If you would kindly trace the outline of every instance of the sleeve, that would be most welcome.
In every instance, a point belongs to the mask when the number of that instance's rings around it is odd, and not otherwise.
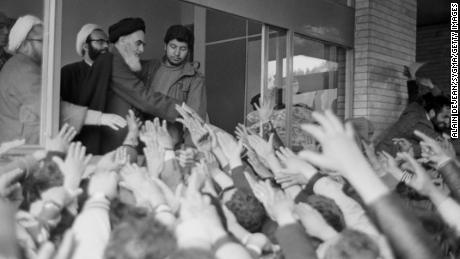
[[[85,121],[86,114],[88,110],[87,107],[85,107],[73,104],[65,101],[61,101],[60,104],[60,127],[66,123],[73,127],[79,132],[83,126]]]
[[[368,207],[371,217],[382,232],[388,239],[392,248],[396,258],[417,259],[443,258],[440,250],[432,240],[427,232],[423,228],[420,222],[411,216],[410,211],[403,204],[399,197],[393,194],[388,194],[371,203]]]
[[[443,219],[450,227],[454,229],[457,235],[458,236],[460,232],[460,221],[458,220],[460,217],[460,205],[451,198],[449,197],[441,203],[437,207],[439,213]]]
[[[231,177],[234,183],[234,186],[239,189],[245,192],[252,193],[252,190],[244,174],[245,169],[246,168],[242,165],[235,168],[231,169]]]
[[[190,90],[187,99],[186,104],[195,110],[200,116],[204,121],[206,119],[207,109],[207,98],[204,78],[199,74],[194,79],[191,84]]]
[[[0,175],[11,171],[17,168],[19,168],[25,171],[26,175],[29,175],[30,171],[37,166],[38,166],[38,162],[33,156],[29,155],[24,157],[23,157],[13,161],[9,163],[4,166],[0,167]]]
[[[455,201],[460,202],[460,179],[459,168],[455,162],[456,161],[452,159],[452,160],[440,168],[439,167],[439,172],[440,172],[449,189],[452,193],[450,194]]]
[[[141,111],[163,118],[169,121],[175,121],[178,115],[178,113],[175,108],[175,104],[179,104],[178,100],[172,98],[157,92],[149,92],[143,81],[135,74],[130,71],[127,71],[127,68],[121,69],[123,68],[114,65],[114,70],[112,74],[112,85],[111,83],[112,90],[127,102]]]
[[[286,259],[315,259],[317,258],[315,250],[311,243],[310,238],[306,234],[302,227],[298,224],[292,224],[281,227],[277,229],[275,234],[277,239],[284,254]]]
[[[111,228],[110,229],[109,214],[109,201],[104,198],[97,199],[95,198],[91,198],[86,203],[83,210],[76,219],[72,227],[74,232],[77,245],[74,252],[72,259],[90,259],[92,258],[99,259],[103,258],[104,252],[109,240]]]

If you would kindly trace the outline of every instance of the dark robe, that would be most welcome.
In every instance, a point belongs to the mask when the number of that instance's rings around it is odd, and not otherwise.
[[[136,73],[132,72],[124,61],[117,49],[115,48],[112,53],[105,53],[100,55],[94,63],[90,73],[82,87],[80,99],[86,101],[85,105],[92,109],[104,112],[117,114],[124,117],[128,114],[128,110],[132,109],[163,118],[169,121],[174,121],[178,115],[174,105],[181,103],[175,99],[156,92],[149,92],[145,84],[148,80],[149,75],[144,70],[140,73]],[[101,127],[100,131],[97,136],[93,136],[100,146],[99,153],[105,153],[111,151],[121,145],[127,133],[127,126],[126,128],[115,131],[107,127]],[[90,135],[96,135],[96,132],[90,132]]]
[[[61,72],[61,98],[66,101],[76,104],[82,105],[83,104],[79,97],[81,90],[83,84],[86,78],[90,74],[91,66],[86,63],[83,59],[82,61],[69,64],[62,67]]]

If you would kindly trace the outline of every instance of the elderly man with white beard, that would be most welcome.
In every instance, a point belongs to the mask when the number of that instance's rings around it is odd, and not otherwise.
[[[43,28],[42,21],[37,17],[30,15],[26,15],[19,18],[11,29],[9,36],[8,51],[15,54],[5,64],[0,72],[0,142],[3,142],[18,138],[24,138],[28,144],[38,144],[39,140],[39,131],[42,81],[41,78],[41,68],[43,45]],[[92,110],[82,106],[75,105],[61,100],[60,105],[60,124],[68,123],[78,131],[79,131],[83,125],[101,125],[108,126],[116,130],[126,126],[126,121],[120,116],[113,114],[104,114],[98,111]]]
[[[127,114],[129,109],[138,110],[151,115],[165,119],[169,121],[175,121],[178,114],[174,107],[180,101],[157,92],[149,92],[147,86],[149,78],[147,70],[142,68],[140,56],[144,51],[145,39],[145,26],[144,21],[140,18],[125,18],[109,27],[109,41],[114,44],[113,53],[106,53],[99,56],[94,63],[89,78],[82,91],[88,93],[89,107],[94,109],[117,114],[124,116]],[[100,139],[101,151],[103,153],[113,150],[122,144],[127,134],[127,130],[116,132],[105,131],[103,128]],[[138,140],[133,140],[133,143],[128,144],[135,146]]]

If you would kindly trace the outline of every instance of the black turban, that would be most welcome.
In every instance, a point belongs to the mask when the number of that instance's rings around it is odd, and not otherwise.
[[[114,24],[109,27],[109,41],[113,43],[115,43],[122,36],[128,35],[134,32],[141,30],[145,33],[145,24],[142,18],[125,18]]]

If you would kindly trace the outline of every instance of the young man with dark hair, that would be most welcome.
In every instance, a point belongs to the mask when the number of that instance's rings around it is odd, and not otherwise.
[[[150,74],[153,75],[150,84],[150,91],[159,92],[185,103],[192,108],[204,119],[206,119],[207,102],[205,85],[203,76],[197,69],[193,63],[189,61],[190,54],[193,49],[194,41],[194,36],[192,32],[184,26],[180,25],[172,25],[167,31],[164,38],[165,48],[165,54],[161,61],[154,61],[151,63]]]

